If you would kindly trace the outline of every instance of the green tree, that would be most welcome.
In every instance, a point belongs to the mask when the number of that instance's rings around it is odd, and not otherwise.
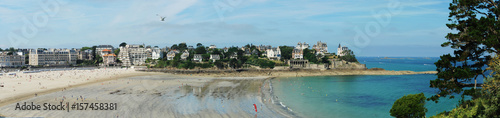
[[[321,59],[321,63],[325,63],[330,64],[332,62],[330,62],[328,57],[327,56],[323,56]]]
[[[96,58],[97,59],[93,61],[96,61],[94,63],[96,64],[103,63],[103,59],[100,55],[96,55],[95,59]]]
[[[497,55],[489,64],[489,66],[492,70],[491,77],[486,78],[483,85],[478,97],[474,99],[465,101],[462,100],[460,105],[448,112],[444,112],[432,117],[444,117],[463,118],[467,117],[472,118],[498,118],[500,115],[500,98],[500,83],[500,69],[500,59]]]
[[[14,47],[10,47],[9,50],[10,52],[14,52],[17,51]]]
[[[220,60],[216,60],[214,64],[218,69],[224,69],[225,67],[224,63]]]
[[[119,55],[120,49],[115,49],[114,52],[115,55]]]
[[[346,50],[343,52],[344,56],[339,57],[343,60],[350,62],[358,62],[355,56],[353,51],[351,50]]]
[[[29,54],[26,54],[25,57],[25,64],[29,64]]]
[[[2,47],[1,49],[0,47],[0,51],[3,51]]]
[[[196,54],[206,54],[206,52],[207,52],[205,47],[204,46],[200,46],[196,48],[195,51]]]
[[[187,49],[187,47],[186,43],[179,43],[178,48],[180,51],[183,51]]]
[[[455,32],[448,33],[446,37],[448,41],[444,42],[441,46],[446,47],[450,46],[454,50],[454,54],[446,54],[440,57],[440,58],[435,64],[437,68],[437,79],[430,81],[430,87],[439,89],[438,94],[431,97],[428,99],[437,102],[441,96],[442,97],[450,96],[450,98],[454,98],[454,93],[463,96],[467,95],[470,96],[475,97],[476,86],[482,86],[477,84],[477,77],[482,75],[485,79],[485,69],[483,68],[491,59],[491,54],[499,55],[500,45],[500,16],[499,18],[500,12],[498,8],[500,1],[496,0],[453,0],[449,7],[450,10],[449,17],[450,24],[446,24],[448,28]],[[467,87],[474,87],[471,89],[463,89]]]
[[[97,62],[98,58],[99,60],[98,56],[101,57],[98,55],[97,54],[96,50],[97,46],[92,46],[92,53],[93,59],[92,59],[94,62],[94,64],[98,64],[98,60]]]
[[[425,117],[425,113],[428,111],[426,107],[425,109],[425,104],[426,98],[423,93],[419,93],[421,94],[414,94],[406,95],[399,99],[395,101],[390,111],[390,115],[397,118],[420,118]]]
[[[119,47],[125,47],[127,44],[128,43],[122,42],[123,43],[119,44]]]
[[[318,60],[315,54],[315,50],[311,50],[306,48],[307,49],[303,49],[303,55],[304,59],[309,60],[309,62],[316,63],[318,63]]]
[[[197,47],[204,46],[200,43],[197,43],[196,47],[197,45]]]
[[[177,44],[174,44],[169,48],[173,50],[178,50],[178,45]]]
[[[82,46],[81,51],[90,50],[88,49],[92,50],[92,47],[83,47]]]
[[[281,59],[284,60],[288,60],[292,58],[292,53],[294,48],[293,47],[285,46],[280,46],[281,54]]]

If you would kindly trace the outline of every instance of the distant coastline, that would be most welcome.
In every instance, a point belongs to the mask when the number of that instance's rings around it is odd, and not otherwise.
[[[202,69],[185,70],[183,69],[160,69],[151,68],[147,69],[138,70],[136,71],[153,72],[161,72],[179,75],[194,76],[217,77],[256,77],[260,76],[279,77],[293,77],[316,76],[324,76],[347,75],[403,75],[426,74],[436,74],[438,71],[424,71],[420,72],[410,71],[395,71],[385,70],[380,68],[364,69],[331,69],[327,70],[313,69],[289,69],[285,70],[265,69],[242,69],[224,70]]]

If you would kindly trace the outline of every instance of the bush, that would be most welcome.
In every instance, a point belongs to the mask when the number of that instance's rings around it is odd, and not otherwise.
[[[401,118],[420,118],[425,117],[425,113],[427,112],[427,108],[424,107],[426,98],[423,93],[419,93],[421,94],[412,94],[404,96],[401,98],[395,101],[390,111],[390,115],[394,117]]]

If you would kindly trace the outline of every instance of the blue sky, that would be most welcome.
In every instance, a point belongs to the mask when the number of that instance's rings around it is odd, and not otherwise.
[[[449,48],[439,47],[445,40],[445,35],[452,31],[445,27],[449,12],[448,8],[449,0],[289,0],[155,0],[142,1],[136,0],[94,0],[78,1],[48,0],[40,2],[35,2],[31,0],[1,0],[0,5],[0,48],[14,47],[25,48],[79,48],[83,46],[106,44],[117,46],[122,42],[130,44],[143,44],[162,47],[185,42],[189,45],[195,45],[199,43],[206,45],[214,44],[219,47],[230,46],[242,46],[248,43],[259,45],[263,44],[275,46],[288,45],[293,46],[300,42],[307,42],[311,46],[318,41],[326,42],[329,47],[329,52],[336,52],[336,47],[340,44],[345,45],[352,49],[357,56],[387,56],[436,57],[453,51]],[[159,17],[166,17],[164,22]]]

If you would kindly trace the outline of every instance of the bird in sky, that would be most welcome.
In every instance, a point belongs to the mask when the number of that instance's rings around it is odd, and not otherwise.
[[[164,21],[166,17],[164,17],[160,16],[161,21]],[[156,16],[159,16],[157,13]]]

